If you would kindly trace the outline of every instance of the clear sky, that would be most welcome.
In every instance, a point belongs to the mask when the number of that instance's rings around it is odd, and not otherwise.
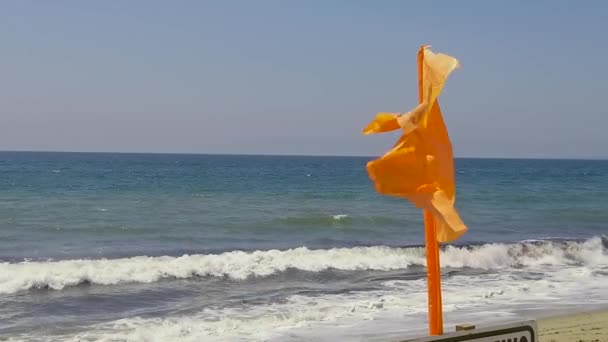
[[[608,112],[605,101],[608,95],[608,2],[598,1],[144,1],[23,1],[0,1],[0,150],[36,150],[288,154],[379,155],[394,142],[396,135],[362,136],[359,131],[380,111],[404,112],[416,105],[416,53],[420,43],[432,44],[433,50],[456,56],[463,66],[450,77],[440,100],[457,156],[608,158]]]

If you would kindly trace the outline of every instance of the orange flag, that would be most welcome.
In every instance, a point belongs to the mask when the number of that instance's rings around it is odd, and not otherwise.
[[[419,208],[430,211],[435,216],[437,237],[438,242],[449,242],[458,238],[468,230],[454,207],[455,197],[455,185],[452,147],[437,99],[450,73],[459,66],[458,60],[450,56],[432,52],[428,46],[422,46],[418,54],[418,70],[421,93],[419,105],[407,114],[391,113],[378,113],[376,118],[363,131],[364,135],[402,129],[403,133],[393,149],[380,158],[368,163],[367,170],[370,177],[379,193],[406,198]]]

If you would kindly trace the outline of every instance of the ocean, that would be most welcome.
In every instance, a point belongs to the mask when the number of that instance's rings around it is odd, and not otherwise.
[[[364,157],[243,156],[226,155],[0,152],[0,340],[24,341],[387,341],[426,333],[426,283],[422,213],[405,200],[377,195],[366,174]],[[443,296],[446,332],[456,323],[489,324],[493,322],[520,320],[567,310],[587,309],[608,305],[608,161],[566,160],[456,159],[457,207],[470,231],[454,244],[442,247]]]

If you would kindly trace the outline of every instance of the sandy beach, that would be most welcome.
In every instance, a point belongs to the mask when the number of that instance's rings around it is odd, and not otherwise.
[[[589,312],[545,318],[538,321],[539,337],[539,342],[601,342],[608,341],[608,310]]]

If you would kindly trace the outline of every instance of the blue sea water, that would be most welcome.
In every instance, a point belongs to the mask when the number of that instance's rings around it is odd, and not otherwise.
[[[404,200],[376,195],[364,169],[370,158],[352,157],[254,156],[147,154],[0,152],[0,335],[12,340],[102,341],[233,340],[324,340],[322,336],[350,340],[393,337],[424,329],[425,294],[422,213]],[[607,304],[608,300],[608,258],[606,234],[608,218],[608,161],[564,160],[456,159],[457,207],[470,231],[453,246],[445,246],[442,252],[446,319],[494,314],[499,319],[507,319],[538,308]]]

